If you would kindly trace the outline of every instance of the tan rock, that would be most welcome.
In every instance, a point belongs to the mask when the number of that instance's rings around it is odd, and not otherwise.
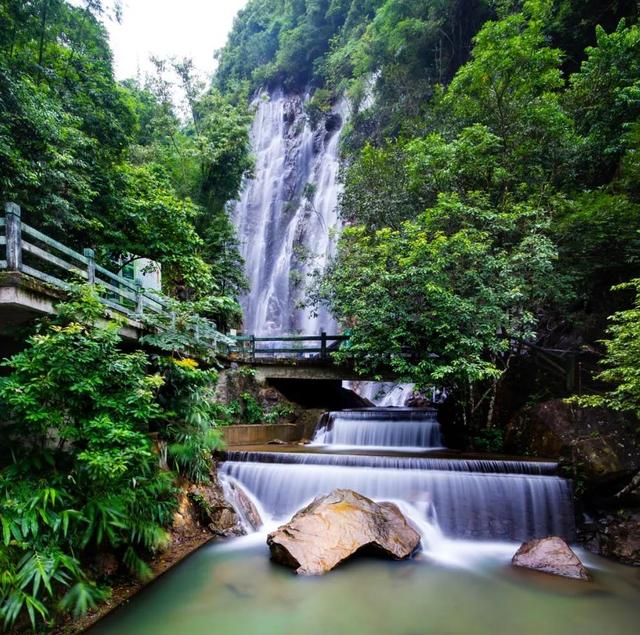
[[[410,524],[394,503],[377,503],[353,491],[337,489],[325,496],[317,498],[307,507],[295,514],[291,521],[270,534],[267,539],[273,560],[295,569],[297,574],[314,575],[326,573],[357,552],[363,550],[394,559],[402,559],[410,557],[420,544],[420,535]]]
[[[552,574],[576,579],[589,580],[590,575],[580,560],[565,541],[557,536],[524,542],[513,557],[512,562],[514,566],[540,571]]]

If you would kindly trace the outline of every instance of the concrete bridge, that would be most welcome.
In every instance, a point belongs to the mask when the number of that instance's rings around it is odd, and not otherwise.
[[[133,280],[96,262],[94,251],[86,248],[81,254],[22,221],[20,206],[8,202],[0,219],[0,326],[18,325],[55,312],[55,304],[64,299],[72,282],[83,282],[96,285],[100,292],[100,298],[110,315],[124,319],[121,331],[123,338],[135,341],[145,333],[145,316],[160,317],[169,325],[172,320],[170,299],[158,292],[145,289],[140,280]],[[351,366],[335,363],[331,353],[348,344],[349,336],[323,333],[315,335],[304,334],[263,337],[252,335],[221,335],[212,322],[201,324],[191,335],[217,352],[225,366],[237,365],[254,368],[259,380],[273,383],[310,382],[327,382],[333,386],[344,380],[375,379],[356,374]],[[2,353],[11,354],[9,342],[3,342]]]
[[[169,325],[175,321],[170,299],[159,292],[144,287],[141,280],[129,279],[120,271],[114,271],[97,262],[93,249],[85,249],[81,254],[22,221],[20,207],[13,203],[5,203],[4,216],[0,218],[0,326],[15,325],[29,322],[36,318],[55,313],[54,305],[64,299],[72,283],[84,282],[96,286],[108,314],[122,320],[121,334],[125,339],[136,340],[145,333],[145,316],[152,316]],[[227,339],[216,330],[214,324],[203,319],[199,325],[192,328],[194,337],[204,344],[216,348],[219,342]]]

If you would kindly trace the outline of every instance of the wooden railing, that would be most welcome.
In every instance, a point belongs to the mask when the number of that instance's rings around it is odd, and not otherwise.
[[[329,335],[323,332],[318,335],[295,335],[258,337],[253,335],[235,336],[236,345],[233,352],[245,360],[254,360],[259,358],[314,359],[325,361],[330,360],[330,354],[339,348],[342,343],[349,340],[349,336],[343,335]],[[304,346],[310,342],[311,346]]]
[[[0,247],[4,246],[4,258],[0,259],[0,270],[20,272],[58,289],[67,290],[74,280],[96,285],[102,290],[100,299],[108,308],[132,320],[140,321],[144,315],[166,317],[168,324],[175,323],[175,316],[171,311],[169,298],[158,292],[145,289],[140,280],[131,280],[97,263],[93,249],[85,249],[81,254],[25,223],[21,219],[21,208],[13,203],[6,203],[4,218],[0,217]],[[195,338],[216,348],[218,341],[227,339],[216,330],[214,322],[206,321],[205,329],[197,325],[193,328]]]

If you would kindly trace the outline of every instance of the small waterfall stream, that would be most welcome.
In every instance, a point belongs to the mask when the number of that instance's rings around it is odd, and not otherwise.
[[[374,408],[364,410],[348,410],[332,413],[325,418],[323,427],[317,431],[313,441],[313,445],[324,445],[348,447],[361,447],[386,449],[397,448],[407,451],[419,451],[443,447],[435,410],[414,410],[406,408]]]

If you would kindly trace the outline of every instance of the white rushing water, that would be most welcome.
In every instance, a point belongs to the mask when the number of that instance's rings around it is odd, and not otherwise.
[[[326,418],[314,437],[313,444],[334,447],[360,447],[384,449],[401,449],[405,451],[421,451],[443,447],[440,430],[435,411],[394,408],[385,409],[377,408],[368,410],[349,410],[332,413]]]
[[[323,270],[334,249],[334,232],[338,227],[337,203],[338,199],[339,139],[347,114],[346,101],[340,101],[329,118],[313,130],[307,122],[304,111],[305,98],[276,92],[271,95],[262,92],[255,101],[256,113],[251,135],[256,162],[254,178],[246,182],[233,216],[238,233],[251,292],[241,299],[245,332],[260,335],[277,335],[298,333],[316,334],[323,330],[328,332],[336,330],[335,320],[322,308],[315,316],[298,306],[305,298],[305,290],[314,272]]]
[[[557,464],[546,462],[465,458],[437,458],[404,456],[342,455],[331,451],[341,447],[329,444],[313,453],[231,452],[220,468],[223,474],[236,480],[260,503],[269,524],[287,519],[315,497],[339,488],[351,489],[378,501],[389,500],[396,502],[421,531],[426,550],[432,552],[444,549],[446,558],[454,558],[459,539],[512,541],[557,534],[571,540],[573,536],[574,523],[570,483],[556,475]],[[386,441],[385,452],[415,450],[414,444],[421,441],[423,451],[440,442],[439,426],[432,411],[388,408],[332,412],[323,421],[317,437],[330,434],[340,442],[348,442],[356,449],[370,451]]]
[[[408,383],[379,382],[367,381],[343,381],[343,387],[352,390],[375,406],[386,407],[402,407],[406,405],[408,399],[413,395],[414,389],[414,384]]]

